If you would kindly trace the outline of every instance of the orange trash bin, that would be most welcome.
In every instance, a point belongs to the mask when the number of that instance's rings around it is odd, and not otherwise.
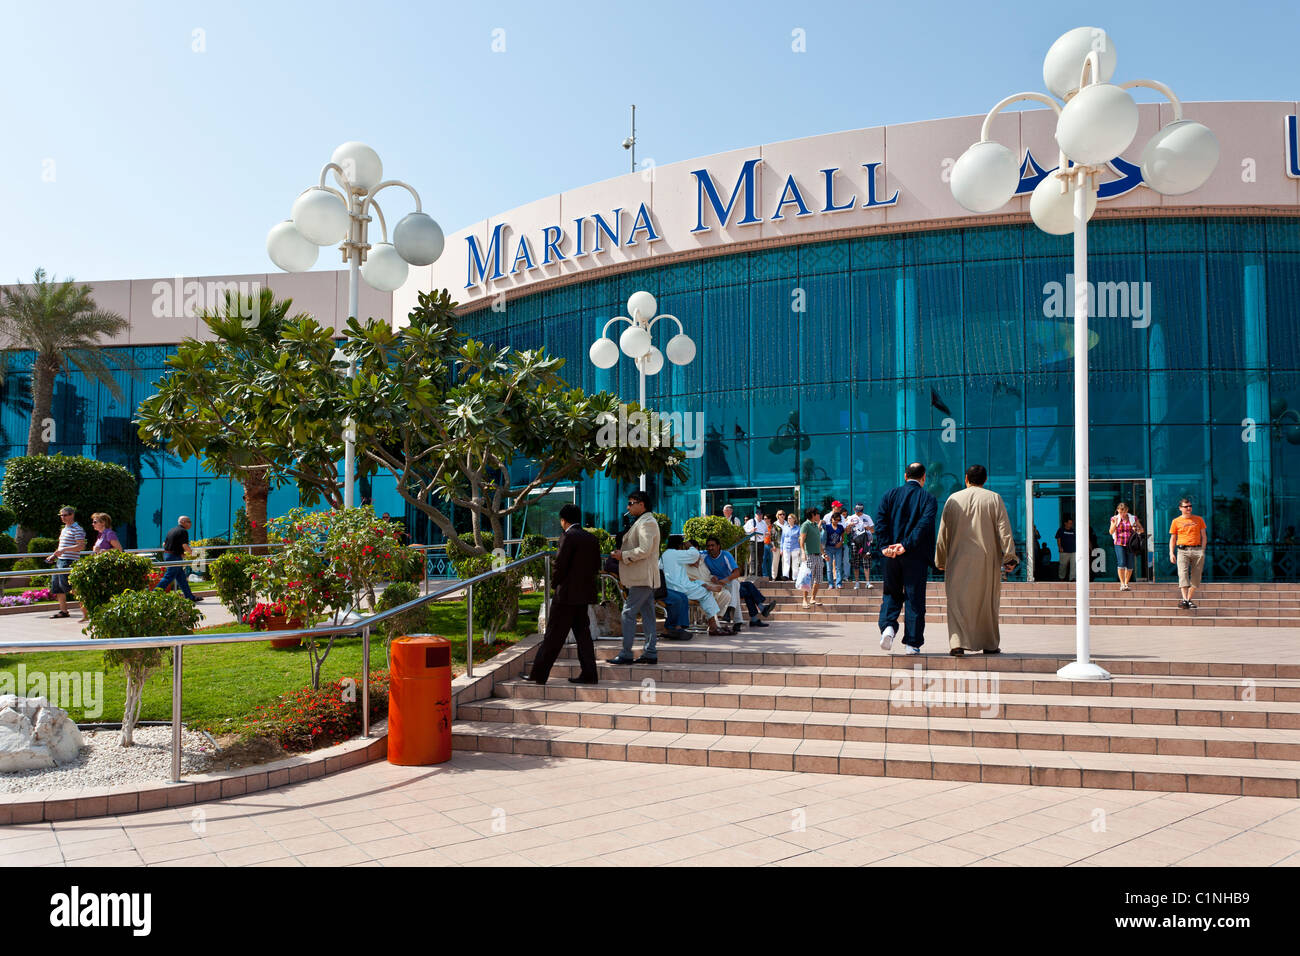
[[[391,659],[388,724],[388,762],[398,765],[427,765],[450,760],[452,749],[451,676],[451,643],[437,635],[410,635],[397,637],[391,644]]]

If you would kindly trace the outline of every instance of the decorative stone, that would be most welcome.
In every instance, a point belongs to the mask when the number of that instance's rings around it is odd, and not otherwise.
[[[0,772],[45,769],[76,761],[83,743],[81,733],[65,711],[53,705],[44,697],[25,697],[10,694],[0,696]]]

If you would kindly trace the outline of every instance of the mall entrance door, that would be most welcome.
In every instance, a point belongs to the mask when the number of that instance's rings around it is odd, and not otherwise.
[[[799,488],[792,486],[768,486],[764,487],[706,489],[701,490],[701,515],[721,515],[723,506],[729,503],[733,505],[733,514],[743,521],[753,516],[759,508],[771,516],[778,510],[798,512],[799,498]]]
[[[535,533],[556,539],[561,533],[559,522],[559,510],[563,505],[575,503],[575,489],[571,486],[554,487],[549,492],[537,491],[529,495],[525,506],[508,517],[506,524],[507,539],[522,539],[526,534]],[[514,555],[518,545],[512,545],[507,550],[507,554]]]
[[[1132,514],[1136,515],[1148,532],[1147,553],[1136,556],[1134,580],[1152,580],[1152,483],[1150,478],[1134,479],[1094,479],[1089,481],[1089,510],[1087,524],[1096,539],[1090,563],[1092,580],[1116,579],[1116,560],[1113,542],[1108,534],[1110,517],[1115,514],[1117,502],[1126,501]],[[1067,480],[1028,480],[1026,484],[1026,541],[1034,541],[1038,552],[1028,564],[1028,581],[1059,581],[1059,549],[1055,538],[1066,516],[1074,513],[1075,482]],[[1081,522],[1076,520],[1076,530],[1087,533]]]

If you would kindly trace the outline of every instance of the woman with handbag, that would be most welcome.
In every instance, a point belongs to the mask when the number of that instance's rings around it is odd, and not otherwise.
[[[1111,517],[1109,532],[1114,542],[1120,586],[1121,591],[1132,590],[1130,584],[1134,571],[1136,556],[1142,549],[1144,530],[1140,522],[1135,515],[1130,514],[1127,503],[1120,501],[1117,506],[1117,513]]]

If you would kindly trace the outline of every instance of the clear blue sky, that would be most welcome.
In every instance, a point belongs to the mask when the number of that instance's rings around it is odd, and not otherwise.
[[[1057,35],[1079,24],[1105,27],[1116,43],[1119,77],[1163,79],[1185,100],[1300,99],[1300,7],[1293,0],[1168,3],[1096,1],[1085,16],[1056,3],[856,2],[456,3],[325,2],[73,3],[0,1],[0,97],[5,121],[0,166],[7,220],[0,232],[0,282],[29,277],[35,267],[85,280],[268,271],[264,236],[343,140],[362,139],[380,151],[387,174],[412,182],[447,232],[522,203],[627,172],[628,104],[638,104],[639,156],[666,163],[749,145],[859,127],[981,113],[1007,93],[1042,87],[1041,58]],[[806,53],[792,52],[792,30],[806,31]],[[336,251],[323,250],[317,268],[339,268]],[[505,52],[491,50],[496,28],[504,30]]]

